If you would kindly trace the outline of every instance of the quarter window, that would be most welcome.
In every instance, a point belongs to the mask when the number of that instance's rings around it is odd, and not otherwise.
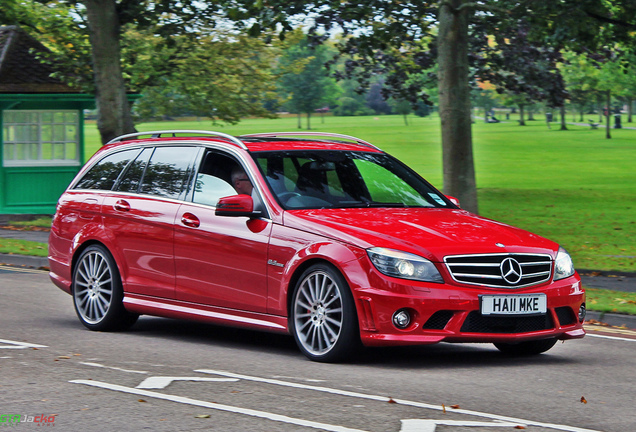
[[[82,178],[73,189],[90,189],[111,190],[120,173],[128,164],[138,151],[138,149],[128,150],[112,154],[104,158],[92,167]]]

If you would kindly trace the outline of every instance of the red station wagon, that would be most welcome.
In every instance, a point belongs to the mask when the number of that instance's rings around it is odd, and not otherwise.
[[[140,314],[198,320],[292,334],[302,352],[313,361],[343,360],[360,345],[375,346],[470,342],[493,343],[501,351],[514,354],[538,354],[551,348],[557,341],[584,337],[585,295],[568,253],[554,242],[528,232],[466,212],[404,164],[363,140],[339,134],[265,133],[237,137],[209,131],[162,131],[125,135],[110,142],[92,157],[59,200],[50,235],[49,257],[52,282],[72,296],[79,320],[91,330],[120,330],[133,325]]]

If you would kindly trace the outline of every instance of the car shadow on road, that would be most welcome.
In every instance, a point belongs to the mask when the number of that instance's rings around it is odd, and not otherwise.
[[[356,364],[394,368],[425,369],[429,370],[437,368],[444,369],[455,367],[514,367],[536,365],[573,365],[579,363],[577,357],[560,355],[558,344],[551,350],[544,354],[531,356],[514,356],[501,353],[491,344],[460,344],[440,343],[434,345],[376,348],[364,348],[355,360]]]
[[[423,368],[427,369],[457,367],[515,367],[527,365],[572,365],[578,363],[577,357],[559,354],[560,343],[545,354],[526,357],[518,357],[502,354],[491,344],[455,344],[441,343],[436,345],[372,348],[363,348],[351,359],[347,363],[353,365],[379,366],[393,368]],[[262,352],[304,360],[291,335],[270,333],[198,322],[149,317],[142,317],[128,332],[136,335],[170,339],[200,344]]]
[[[150,337],[173,339],[181,341],[225,347],[264,351],[272,353],[291,354],[303,357],[296,347],[293,338],[288,335],[231,327],[199,322],[144,316],[127,332]]]

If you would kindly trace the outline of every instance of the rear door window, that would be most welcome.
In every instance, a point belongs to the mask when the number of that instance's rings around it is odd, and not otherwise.
[[[194,162],[199,149],[196,147],[157,147],[153,153],[147,166],[144,173],[140,191],[141,193],[155,195],[167,198],[178,199],[182,194],[192,172]]]

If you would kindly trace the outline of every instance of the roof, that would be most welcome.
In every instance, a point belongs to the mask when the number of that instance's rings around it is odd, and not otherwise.
[[[34,93],[79,93],[79,91],[69,86],[51,75],[55,70],[53,66],[41,62],[36,58],[36,53],[45,53],[50,51],[45,46],[17,26],[1,26],[0,31],[0,93],[19,93],[23,94]]]
[[[382,152],[379,148],[361,139],[346,135],[332,133],[314,132],[283,132],[252,134],[235,137],[221,132],[193,130],[170,130],[164,131],[138,132],[121,136],[112,140],[107,144],[115,144],[123,142],[146,143],[184,142],[192,141],[203,142],[222,142],[250,151],[275,151],[298,150],[326,150],[363,151]]]

